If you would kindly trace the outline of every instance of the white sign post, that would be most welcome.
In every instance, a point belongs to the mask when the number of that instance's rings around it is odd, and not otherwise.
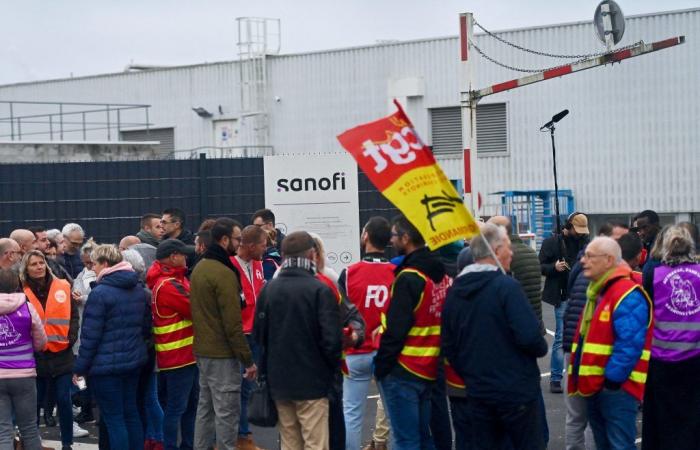
[[[342,154],[324,155],[268,156],[264,157],[265,199],[266,207],[274,212],[277,226],[284,234],[301,230],[317,233],[323,240],[329,266],[338,271],[360,259],[358,179],[357,165],[350,155]]]

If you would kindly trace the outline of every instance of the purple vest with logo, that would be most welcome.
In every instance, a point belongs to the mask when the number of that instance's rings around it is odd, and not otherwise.
[[[0,369],[25,369],[36,367],[33,351],[33,344],[31,335],[32,319],[27,302],[12,313],[0,316]]]
[[[652,357],[666,361],[682,361],[700,355],[700,264],[682,264],[674,267],[664,265],[658,266],[654,271],[654,325],[652,347]]]

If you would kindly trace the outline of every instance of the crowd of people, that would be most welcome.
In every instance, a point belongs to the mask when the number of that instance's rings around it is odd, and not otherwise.
[[[99,420],[100,449],[258,449],[247,417],[250,398],[264,380],[276,409],[281,449],[426,449],[547,449],[549,433],[537,359],[549,353],[541,302],[553,305],[556,326],[551,352],[550,392],[566,394],[566,449],[635,449],[636,419],[643,403],[642,449],[693,449],[700,426],[700,395],[693,382],[700,374],[700,270],[697,227],[687,222],[662,228],[657,213],[643,210],[630,225],[609,221],[592,240],[585,213],[570,214],[563,228],[542,243],[539,254],[520,239],[508,217],[496,216],[482,224],[479,236],[431,251],[414,225],[401,215],[394,218],[372,217],[361,229],[362,260],[336,272],[327,264],[322,238],[305,230],[282,234],[270,209],[256,211],[247,227],[230,218],[207,219],[192,234],[179,208],[142,216],[140,230],[115,244],[96,244],[77,223],[68,223],[60,230],[16,229],[0,245],[0,448],[43,449],[38,422],[55,427],[57,414],[63,450],[72,448],[74,438],[88,433],[79,425]],[[376,417],[365,417],[369,389],[374,380],[379,390]],[[363,423],[374,423],[372,441],[362,443]]]

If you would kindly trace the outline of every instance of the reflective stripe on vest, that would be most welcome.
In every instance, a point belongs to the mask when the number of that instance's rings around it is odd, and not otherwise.
[[[632,292],[636,290],[644,295],[649,307],[650,316],[647,326],[644,348],[638,361],[627,379],[622,384],[622,388],[641,402],[647,377],[650,354],[652,321],[651,313],[653,309],[651,301],[641,287],[631,280],[624,270],[618,270],[611,277],[595,308],[587,335],[583,337],[583,344],[579,345],[582,339],[580,334],[581,324],[585,311],[579,323],[572,347],[571,362],[567,368],[570,377],[568,382],[568,391],[570,395],[577,394],[585,396],[590,396],[602,390],[605,379],[605,368],[613,352],[614,334],[614,312],[624,299]]]
[[[417,275],[424,280],[424,288],[418,302],[413,311],[414,317],[414,323],[408,333],[398,359],[399,364],[407,371],[423,379],[432,380],[437,379],[440,350],[440,332],[441,312],[447,290],[453,280],[446,275],[437,285],[430,278],[417,269],[409,268],[401,271],[397,277],[410,273]],[[392,287],[392,299],[393,293],[394,283]]]
[[[158,308],[159,296],[162,287],[169,282],[181,284],[185,294],[189,294],[187,285],[176,278],[172,277],[162,279],[153,290],[152,301],[154,344],[158,366],[160,370],[174,369],[190,365],[195,363],[192,347],[193,343],[193,326],[191,321],[182,317],[176,312],[169,315],[162,314]]]
[[[71,309],[71,291],[70,284],[65,280],[54,278],[51,283],[46,303],[46,308],[44,308],[39,300],[27,285],[23,289],[25,294],[36,310],[44,325],[48,340],[46,351],[51,352],[58,352],[67,349],[69,345],[69,341],[68,336],[70,327]]]
[[[10,313],[0,316],[0,347],[2,351],[0,358],[0,369],[33,369],[36,365],[34,357],[34,350],[31,336],[32,320],[29,303],[25,301],[19,308]]]

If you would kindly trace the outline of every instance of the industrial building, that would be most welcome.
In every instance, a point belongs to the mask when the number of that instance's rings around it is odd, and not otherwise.
[[[0,86],[0,101],[33,102],[13,104],[12,121],[7,103],[0,103],[0,148],[41,142],[59,146],[77,141],[119,145],[125,141],[158,141],[157,151],[182,159],[205,152],[213,156],[259,156],[265,154],[313,154],[343,151],[335,137],[346,129],[393,112],[392,99],[400,99],[422,138],[430,144],[450,179],[462,179],[462,154],[459,79],[459,40],[456,36],[296,54],[278,54],[269,36],[258,33],[260,23],[250,20],[238,23],[248,32],[239,44],[238,60],[173,67],[143,67],[117,73]],[[700,126],[700,93],[700,8],[627,17],[624,38],[616,47],[685,35],[685,44],[615,64],[489,96],[478,105],[479,155],[477,186],[484,199],[483,215],[499,212],[502,199],[496,192],[553,189],[550,137],[538,129],[557,112],[569,108],[570,114],[557,125],[559,186],[572,192],[576,210],[590,213],[594,223],[613,217],[628,221],[631,215],[645,209],[655,209],[665,221],[700,220]],[[581,55],[600,52],[605,49],[595,36],[591,20],[493,32],[502,39],[543,53]],[[567,62],[518,50],[482,33],[475,36],[477,46],[491,58],[517,68],[540,70]],[[474,90],[514,78],[521,75],[480,57],[476,61]],[[79,114],[59,125],[59,112],[81,111],[79,102],[104,105],[143,105],[115,114],[116,106]],[[51,131],[44,120],[23,120],[19,134],[17,117],[51,116]],[[108,126],[89,128],[98,113]]]

